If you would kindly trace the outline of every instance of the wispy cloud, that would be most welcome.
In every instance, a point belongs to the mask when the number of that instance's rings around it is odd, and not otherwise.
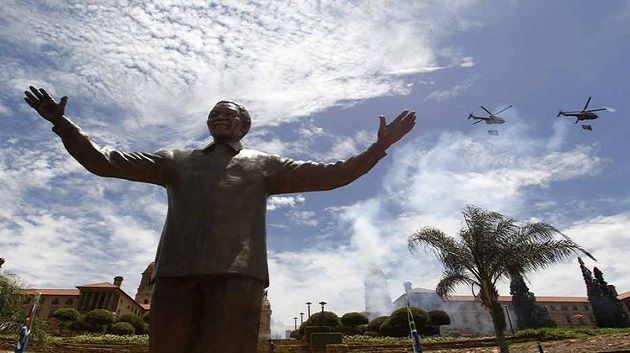
[[[455,97],[460,95],[468,90],[475,82],[476,78],[471,78],[466,80],[465,80],[449,89],[441,90],[435,90],[426,96],[425,100],[428,100],[438,102],[438,103]]]
[[[515,217],[532,214],[527,205],[528,195],[527,190],[542,190],[551,184],[598,173],[603,164],[594,147],[583,146],[573,150],[548,150],[549,141],[558,137],[557,132],[547,138],[534,138],[514,113],[510,118],[511,126],[497,139],[488,139],[483,130],[466,134],[455,132],[444,132],[433,142],[427,134],[390,152],[391,169],[383,179],[384,190],[379,196],[349,205],[336,207],[331,214],[337,218],[339,235],[334,243],[300,251],[274,253],[271,258],[273,277],[270,298],[291,298],[287,304],[273,312],[280,318],[289,318],[303,307],[302,301],[334,298],[330,308],[340,313],[364,310],[364,303],[355,299],[364,297],[363,277],[375,266],[384,270],[389,279],[389,294],[394,300],[402,291],[402,282],[411,280],[415,285],[430,288],[435,286],[442,268],[432,254],[420,252],[417,256],[410,256],[407,247],[407,237],[422,226],[429,225],[441,228],[448,234],[456,235],[461,226],[461,210],[465,204],[475,204]],[[548,290],[548,294],[583,294],[577,284],[570,290],[559,288]],[[531,277],[538,286],[546,282],[542,273]],[[612,244],[604,244],[599,251],[604,254]],[[570,265],[563,274],[567,276],[573,275]],[[460,288],[460,293],[468,293],[468,289]],[[575,241],[584,241],[579,236]]]
[[[98,4],[53,2],[45,5],[35,2],[8,1],[0,18],[4,22],[0,33],[13,47],[12,53],[4,53],[0,71],[0,79],[18,92],[33,82],[45,86],[57,95],[70,95],[69,110],[78,104],[99,107],[101,115],[112,108],[126,112],[127,117],[118,120],[122,131],[141,133],[148,126],[199,125],[211,105],[222,97],[246,102],[259,125],[274,124],[325,109],[339,103],[389,95],[406,94],[410,88],[404,75],[434,71],[451,62],[468,61],[465,56],[455,51],[439,52],[439,43],[432,39],[468,27],[466,11],[480,1],[452,2],[447,7],[437,3],[416,3],[399,6],[395,1],[347,3],[292,2],[288,4],[252,1],[247,3],[193,5],[184,3],[147,2],[123,5],[106,2]],[[26,57],[41,60],[43,65],[29,65],[18,59]],[[15,96],[4,92],[3,99]]]

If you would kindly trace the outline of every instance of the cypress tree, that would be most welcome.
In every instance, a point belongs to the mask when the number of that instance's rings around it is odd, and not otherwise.
[[[556,327],[557,325],[555,321],[550,316],[546,308],[536,302],[536,298],[534,294],[530,292],[521,274],[517,273],[511,274],[510,293],[512,296],[512,302],[517,318],[517,324],[520,329],[524,329],[544,327]]]
[[[610,285],[604,280],[602,272],[596,267],[594,269],[595,278],[590,270],[586,268],[581,258],[578,258],[587,289],[587,292],[598,327],[626,327],[630,326],[628,315],[623,308],[622,303],[617,298],[617,293],[614,286]]]

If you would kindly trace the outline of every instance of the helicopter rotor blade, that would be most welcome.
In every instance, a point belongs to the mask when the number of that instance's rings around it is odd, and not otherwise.
[[[474,125],[475,124],[477,124],[483,121],[483,119],[481,119],[476,121],[472,124]]]
[[[592,97],[589,97],[587,100],[587,101],[582,111],[586,111],[587,108],[589,104]]]
[[[512,105],[509,105],[509,106],[505,108],[494,114],[495,115],[497,115],[503,112],[512,107]]]
[[[490,115],[493,115],[491,112],[484,107],[483,106],[479,106]]]
[[[602,108],[598,109],[587,110],[584,112],[589,112],[602,111],[607,110],[607,108]]]

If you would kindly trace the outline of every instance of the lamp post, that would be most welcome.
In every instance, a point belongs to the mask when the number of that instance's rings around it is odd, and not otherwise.
[[[311,314],[310,309],[310,305],[313,303],[309,302],[306,302],[307,308],[308,318],[310,318]]]
[[[294,317],[294,329],[297,330],[297,317]]]
[[[300,317],[300,323],[302,326],[303,322],[304,313],[302,312],[299,313]]]
[[[504,305],[505,310],[510,327],[512,335],[513,336],[515,335],[514,331],[510,316],[507,305]]]
[[[325,326],[323,325],[324,321],[324,307],[327,303],[323,301],[319,303],[321,306],[321,311],[320,322],[320,326]]]

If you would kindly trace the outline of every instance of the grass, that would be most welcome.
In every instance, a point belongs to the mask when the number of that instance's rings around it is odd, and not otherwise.
[[[577,338],[603,335],[630,332],[630,328],[605,328],[583,327],[577,327],[573,328],[548,328],[530,329],[518,331],[515,335],[515,337],[523,338],[542,339],[547,340],[560,339]]]

